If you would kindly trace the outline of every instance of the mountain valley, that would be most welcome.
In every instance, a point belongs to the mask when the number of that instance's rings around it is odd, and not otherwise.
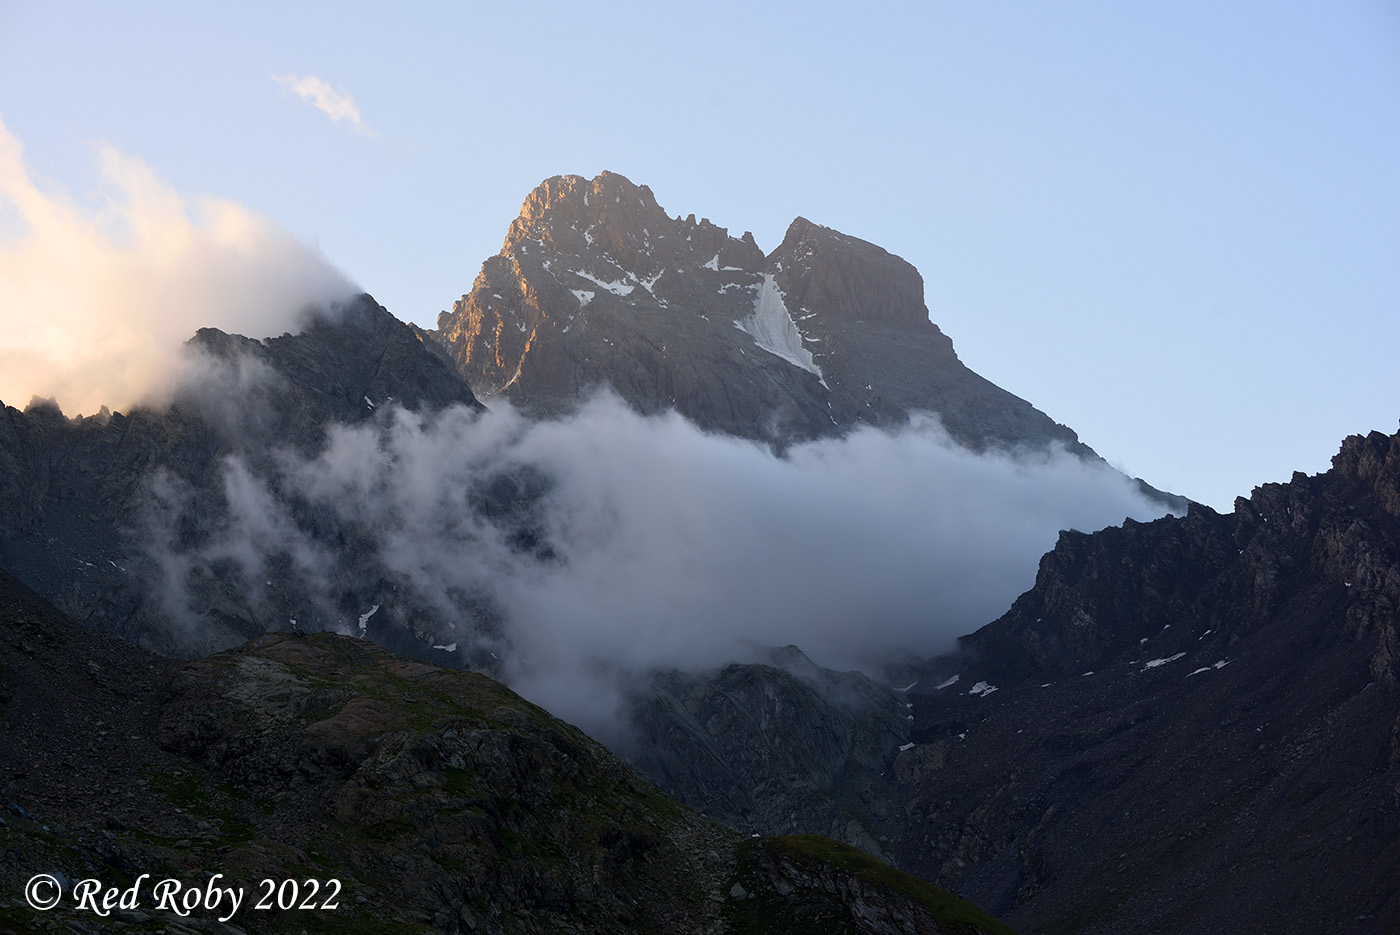
[[[1007,931],[956,893],[1022,932],[1399,932],[1400,900],[1400,435],[1350,436],[1325,473],[1259,487],[1226,515],[1116,473],[1067,427],[967,369],[928,312],[918,271],[877,246],[798,217],[772,253],[703,219],[669,217],[646,187],[606,174],[549,178],[534,191],[468,292],[430,330],[402,323],[366,294],[326,310],[301,333],[258,339],[203,328],[189,342],[204,375],[163,403],[69,419],[52,400],[0,410],[0,709],[7,751],[0,759],[0,931],[61,930],[18,904],[24,878],[39,870],[131,880],[136,874],[337,877],[345,884],[345,915],[247,914],[231,923],[126,916],[123,930],[458,932]],[[763,603],[770,565],[840,586],[923,540],[835,540],[833,564],[807,566],[792,541],[755,538],[777,513],[762,512],[807,466],[840,460],[869,438],[917,437],[926,425],[971,477],[1074,476],[1063,528],[1019,597],[952,634],[940,607],[907,600],[915,624],[881,629],[882,594],[859,594],[822,629],[810,602]],[[972,511],[967,542],[921,558],[931,567],[1011,536],[975,495],[911,461],[918,486],[892,497],[900,513],[951,522]],[[608,466],[567,445],[626,446],[621,424],[677,444],[677,461],[571,494],[570,479]],[[626,524],[632,487],[693,507],[695,525],[610,545]],[[708,560],[696,540],[739,556],[727,612],[692,621]],[[785,465],[734,513],[713,464]],[[836,483],[795,511],[823,521],[862,492]],[[614,591],[657,591],[635,614],[654,629],[627,630]],[[746,604],[794,620],[791,630],[763,630]],[[672,549],[679,589],[646,575]],[[574,426],[550,459],[539,426]],[[889,635],[943,628],[914,652]],[[1145,519],[1087,525],[1128,503]],[[70,912],[68,930],[97,933],[107,923]],[[684,471],[695,438],[719,453]],[[984,585],[971,573],[951,577],[960,592]],[[595,740],[570,723],[618,728]],[[867,658],[831,650],[865,639]],[[629,564],[645,574],[599,578]],[[565,656],[571,668],[528,667]]]

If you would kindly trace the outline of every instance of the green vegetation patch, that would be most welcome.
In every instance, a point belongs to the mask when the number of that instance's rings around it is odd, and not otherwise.
[[[847,906],[832,893],[817,887],[780,894],[774,886],[771,868],[780,862],[791,862],[808,875],[820,878],[831,873],[854,877],[866,886],[906,900],[924,911],[949,935],[1015,935],[1011,929],[981,909],[928,882],[898,870],[849,845],[815,835],[794,835],[744,841],[739,846],[735,881],[745,889],[746,898],[729,900],[726,912],[735,935],[834,935],[851,931],[854,921]]]

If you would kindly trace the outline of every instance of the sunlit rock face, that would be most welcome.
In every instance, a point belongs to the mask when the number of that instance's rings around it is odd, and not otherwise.
[[[740,238],[704,219],[670,217],[647,188],[607,171],[590,181],[576,175],[548,178],[527,197],[498,255],[486,260],[471,290],[440,316],[436,332],[424,332],[444,348],[483,401],[504,397],[529,413],[554,414],[570,411],[600,386],[609,385],[630,405],[646,414],[672,408],[704,428],[779,443],[841,434],[858,424],[900,425],[916,410],[937,412],[952,436],[969,447],[1063,444],[1085,457],[1097,457],[1069,429],[972,372],[959,361],[950,340],[929,319],[921,277],[912,265],[877,246],[798,217],[777,249],[765,256],[747,231]]]
[[[500,254],[486,261],[471,291],[440,317],[436,337],[483,400],[504,396],[529,413],[551,415],[569,411],[598,388],[608,384],[633,407],[648,414],[674,408],[702,426],[749,437],[813,437],[832,421],[819,374],[768,352],[735,323],[753,317],[764,282],[765,257],[749,235],[737,239],[709,221],[668,217],[649,190],[606,172],[590,182],[574,175],[548,179],[530,195],[510,228]]]

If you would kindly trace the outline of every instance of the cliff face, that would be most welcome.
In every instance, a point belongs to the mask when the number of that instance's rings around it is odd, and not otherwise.
[[[553,415],[568,412],[601,386],[609,386],[634,408],[648,414],[672,408],[703,428],[782,444],[842,433],[859,424],[900,425],[915,411],[935,411],[956,440],[971,448],[1061,445],[1087,458],[1097,459],[1072,431],[973,373],[958,360],[950,340],[929,319],[920,275],[911,265],[877,246],[798,217],[774,252],[765,256],[748,233],[738,238],[704,219],[668,217],[649,189],[610,172],[589,181],[575,175],[549,178],[527,197],[498,255],[486,260],[474,284],[425,337],[438,341],[482,400],[503,397],[530,413]]]
[[[825,406],[803,385],[820,379],[808,370],[764,367],[760,351],[733,323],[751,314],[765,259],[750,237],[736,240],[711,222],[668,218],[648,189],[609,172],[589,181],[576,176],[550,178],[530,194],[510,228],[500,254],[485,261],[471,291],[440,317],[435,335],[483,400],[502,395],[530,413],[550,415],[567,412],[598,387],[609,385],[638,410],[652,414],[674,406],[703,425],[750,436],[762,435],[766,426],[791,423],[805,427],[824,416]]]
[[[799,217],[792,222],[783,241],[768,259],[775,268],[781,268],[780,283],[794,304],[830,320],[877,321],[912,328],[922,327],[930,315],[923,301],[923,279],[912,265],[877,246],[843,234]],[[944,341],[947,352],[952,352],[951,341]]]
[[[772,652],[767,663],[731,664],[717,671],[692,674],[671,670],[652,674],[646,690],[634,696],[631,715],[638,742],[622,752],[639,772],[688,805],[735,828],[765,834],[819,833],[855,846],[886,860],[903,833],[891,806],[895,789],[887,771],[910,731],[909,707],[902,695],[856,672],[840,673],[818,667],[793,646]]]
[[[1003,682],[1065,675],[1113,661],[1170,626],[1200,637],[1209,630],[1211,644],[1225,649],[1268,621],[1287,616],[1327,621],[1340,613],[1350,636],[1375,640],[1372,678],[1393,686],[1394,612],[1400,604],[1400,571],[1394,562],[1400,494],[1396,479],[1400,464],[1395,437],[1374,434],[1347,438],[1328,473],[1312,477],[1295,472],[1291,483],[1261,485],[1249,499],[1237,498],[1233,514],[1221,515],[1196,504],[1184,519],[1169,518],[1146,524],[1131,522],[1090,535],[1068,531],[1042,560],[1035,588],[1023,595],[1005,616],[962,641],[969,651],[997,661],[991,671]]]
[[[1347,438],[1328,473],[1260,487],[1226,516],[1193,505],[1190,515],[1083,534],[1067,533],[1042,561],[1036,584],[1005,616],[962,640],[964,653],[934,661],[911,694],[916,716],[912,746],[894,761],[908,836],[895,854],[903,867],[968,895],[1020,928],[1050,932],[1215,931],[1237,929],[1339,932],[1389,932],[1400,906],[1392,881],[1400,870],[1400,704],[1396,653],[1400,611],[1400,435]]]

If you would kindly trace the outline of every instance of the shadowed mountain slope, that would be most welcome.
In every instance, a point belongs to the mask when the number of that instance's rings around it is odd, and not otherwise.
[[[964,653],[932,662],[909,697],[915,703],[914,745],[894,760],[907,836],[894,853],[906,869],[966,893],[1024,930],[1047,932],[1393,932],[1400,906],[1400,696],[1400,436],[1348,437],[1326,474],[1262,486],[1225,516],[1195,505],[1188,516],[1063,537],[1042,560],[1036,584],[1002,618],[962,640]]]
[[[164,652],[197,654],[234,645],[301,613],[307,627],[316,626],[315,612],[289,595],[276,610],[252,607],[245,583],[217,568],[200,570],[196,627],[177,626],[153,590],[160,573],[140,550],[142,525],[150,520],[160,491],[186,502],[177,533],[186,544],[208,536],[230,497],[229,459],[254,467],[272,462],[284,448],[305,455],[322,445],[330,427],[373,421],[387,402],[414,411],[434,411],[453,405],[480,409],[468,386],[406,326],[364,294],[309,324],[303,333],[259,340],[202,328],[188,344],[202,376],[181,386],[170,405],[69,420],[53,404],[35,400],[23,411],[0,407],[0,565],[40,591],[67,613],[105,631]]]
[[[1003,933],[1004,926],[960,900],[827,840],[748,840],[661,795],[586,736],[481,675],[427,666],[346,636],[269,634],[238,649],[187,664],[151,655],[74,623],[0,571],[0,781],[5,809],[0,828],[0,934],[56,931],[325,933],[350,931],[409,935],[526,932],[668,933],[792,931],[791,920],[827,932]],[[160,908],[152,886],[164,878],[201,888],[215,870],[221,886],[243,889],[243,905],[181,914]],[[124,889],[139,882],[138,901],[105,917],[75,905],[72,886],[86,878]],[[311,908],[255,908],[265,879],[322,886]],[[35,873],[52,874],[65,889],[52,912],[35,912],[19,896]]]

